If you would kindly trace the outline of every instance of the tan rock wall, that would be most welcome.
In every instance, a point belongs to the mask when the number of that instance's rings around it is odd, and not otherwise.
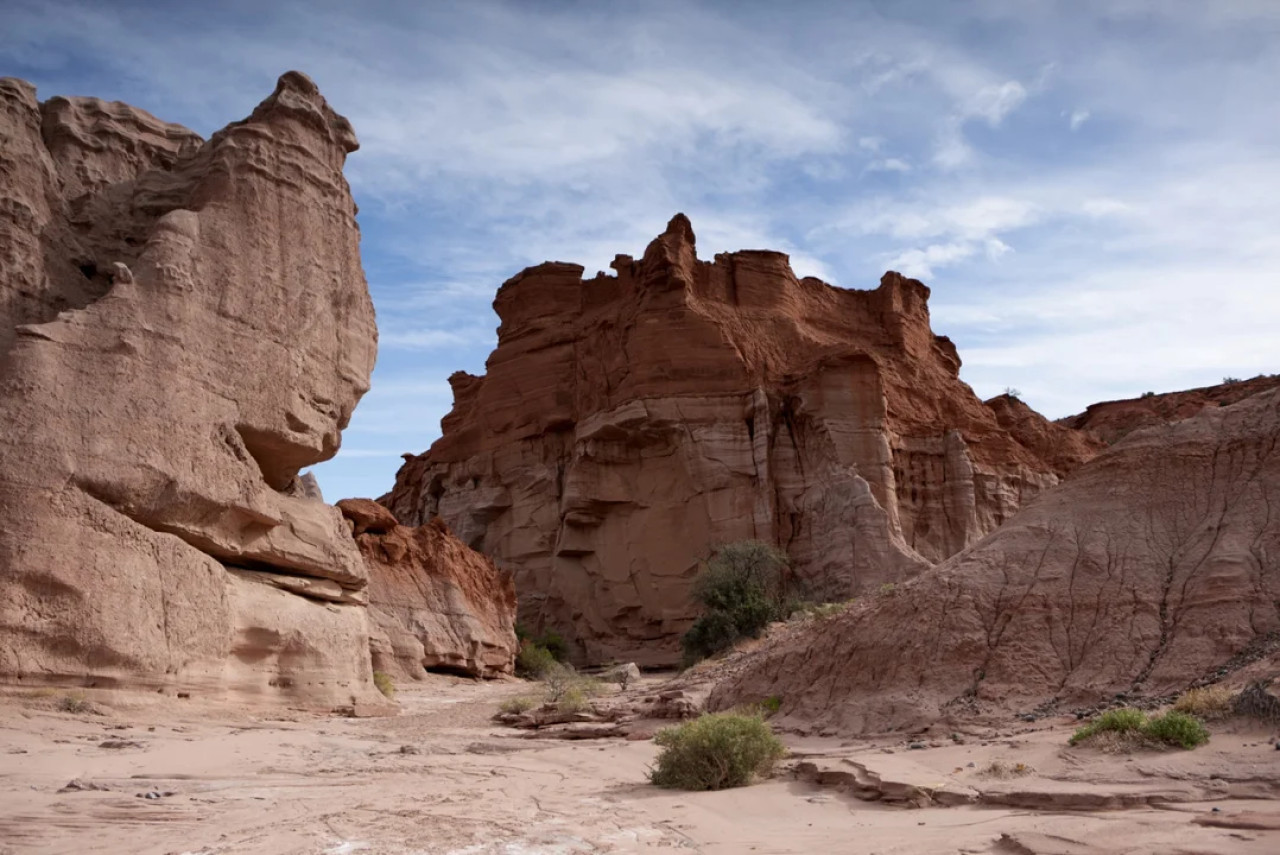
[[[0,679],[30,683],[80,682],[148,685],[331,705],[371,698],[364,564],[338,511],[306,496],[297,471],[332,456],[355,405],[367,388],[377,346],[373,312],[360,265],[355,209],[341,167],[357,142],[347,121],[332,111],[307,77],[291,71],[252,115],[202,142],[196,135],[121,104],[71,98],[38,104],[29,85],[0,81],[0,158],[0,321],[0,595]]]

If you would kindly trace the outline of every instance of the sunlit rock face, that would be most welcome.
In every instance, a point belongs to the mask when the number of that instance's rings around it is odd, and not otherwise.
[[[341,170],[357,138],[304,75],[290,71],[247,119],[231,124],[208,140],[126,105],[85,98],[38,100],[22,81],[0,80],[0,509],[0,678],[10,681],[156,687],[319,704],[349,703],[371,698],[365,565],[340,513],[311,496],[297,476],[302,468],[333,457],[352,411],[368,386],[377,346],[374,314],[360,263],[356,209]]]

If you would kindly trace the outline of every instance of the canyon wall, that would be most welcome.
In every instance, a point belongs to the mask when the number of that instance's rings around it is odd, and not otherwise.
[[[453,374],[454,408],[442,423],[443,435],[426,453],[407,459],[384,502],[405,525],[421,525],[438,515],[465,542],[515,573],[522,620],[532,629],[553,628],[571,640],[581,661],[632,660],[649,666],[675,662],[679,637],[695,615],[688,593],[692,576],[717,544],[752,538],[775,542],[789,553],[798,579],[816,597],[841,600],[911,576],[979,540],[1030,499],[1096,452],[1101,444],[1028,411],[1022,431],[1011,430],[958,378],[960,360],[952,343],[930,330],[926,286],[891,271],[874,291],[846,290],[794,274],[784,253],[747,250],[698,261],[690,221],[678,214],[638,260],[618,255],[611,274],[584,280],[581,266],[550,262],[524,271],[500,287],[494,305],[502,323],[484,377]]]

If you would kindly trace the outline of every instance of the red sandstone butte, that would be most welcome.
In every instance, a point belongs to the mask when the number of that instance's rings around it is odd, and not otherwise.
[[[654,666],[676,661],[679,637],[695,616],[688,589],[698,565],[719,544],[753,537],[780,544],[811,591],[839,600],[908,578],[974,543],[1096,451],[1099,443],[1028,412],[1007,425],[960,380],[957,349],[930,329],[927,286],[890,271],[874,291],[847,290],[793,274],[785,253],[746,250],[698,261],[691,222],[678,214],[638,260],[620,254],[611,265],[616,274],[583,279],[580,265],[552,262],[529,268],[502,285],[493,304],[502,322],[484,377],[453,374],[454,407],[442,423],[443,435],[426,453],[406,460],[385,503],[405,525],[421,525],[438,514],[461,539],[515,573],[521,619],[533,629],[553,628],[572,641],[583,661],[623,660]]]

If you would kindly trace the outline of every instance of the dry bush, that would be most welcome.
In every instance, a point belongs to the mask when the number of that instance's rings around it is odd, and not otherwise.
[[[1028,775],[1034,773],[1034,768],[1024,762],[1011,763],[995,760],[978,773],[983,776],[1004,779]]]
[[[1173,706],[1174,711],[1195,716],[1206,721],[1224,718],[1232,713],[1235,696],[1229,689],[1223,686],[1209,686],[1189,690],[1177,698]]]

